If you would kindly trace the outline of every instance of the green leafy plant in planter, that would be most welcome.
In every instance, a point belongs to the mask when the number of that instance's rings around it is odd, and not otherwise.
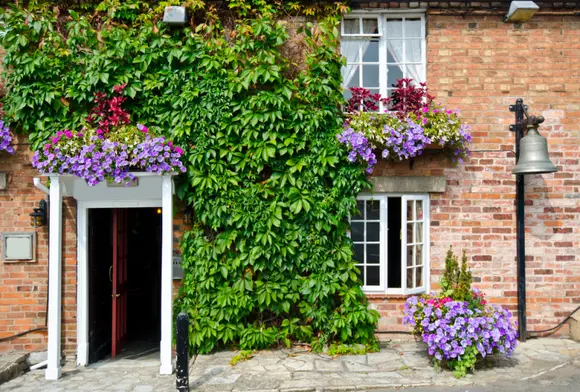
[[[351,88],[352,96],[346,109],[352,111],[344,125],[344,130],[338,137],[339,141],[347,146],[349,152],[348,159],[352,162],[358,161],[367,165],[367,172],[371,173],[373,167],[377,162],[376,151],[381,150],[380,157],[397,161],[412,158],[422,154],[429,145],[437,145],[447,152],[453,162],[460,162],[469,155],[471,139],[468,125],[462,123],[458,115],[458,111],[447,110],[433,103],[434,97],[429,94],[425,84],[415,85],[412,79],[399,79],[391,97],[385,99],[378,94],[370,94],[368,90],[361,88]],[[390,107],[385,113],[379,113],[380,102]]]
[[[484,294],[471,286],[472,277],[467,268],[467,258],[464,251],[460,267],[457,258],[450,247],[445,262],[445,271],[441,281],[441,293],[437,295],[412,296],[405,303],[403,322],[412,328],[412,333],[422,339],[428,345],[428,353],[432,358],[435,366],[439,367],[443,364],[452,369],[456,377],[464,377],[469,370],[473,370],[478,359],[492,354],[511,355],[517,346],[517,331],[512,320],[512,313],[496,305],[488,305]]]

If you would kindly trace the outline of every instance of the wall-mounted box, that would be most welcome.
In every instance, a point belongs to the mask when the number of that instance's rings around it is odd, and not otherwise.
[[[0,190],[2,190],[7,189],[7,173],[5,172],[0,172]]]
[[[174,256],[173,259],[173,280],[181,280],[183,277],[183,272],[181,264],[181,257],[179,256]]]
[[[36,262],[36,232],[14,232],[12,233],[2,233],[1,239],[2,243],[2,258],[5,263],[18,262]]]

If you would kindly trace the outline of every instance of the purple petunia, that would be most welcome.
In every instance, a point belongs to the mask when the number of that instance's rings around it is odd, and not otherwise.
[[[3,120],[0,120],[0,151],[5,151],[9,153],[9,154],[13,154],[14,150],[11,144],[12,142],[12,137],[10,133],[9,129],[5,124]]]

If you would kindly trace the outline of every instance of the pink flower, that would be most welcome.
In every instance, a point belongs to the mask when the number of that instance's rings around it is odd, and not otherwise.
[[[65,130],[65,132],[64,132],[67,138],[71,138],[73,136],[72,132],[68,131],[70,130]]]
[[[51,146],[51,144],[49,143],[47,144],[45,144],[44,149],[49,149]]]
[[[148,128],[145,125],[141,124],[137,124],[137,130],[138,128],[141,132],[146,133],[148,132]]]
[[[422,109],[423,113],[428,113],[429,112],[429,108],[427,107],[423,107]]]
[[[446,110],[446,114],[450,115],[451,114],[454,112],[451,110]]]
[[[173,143],[170,141],[169,140],[168,145],[169,147],[173,147]]]
[[[433,112],[433,113],[437,113],[440,111],[438,109],[434,109]]]
[[[179,154],[183,154],[184,151],[179,147],[175,147],[175,149]]]
[[[64,134],[63,131],[58,131],[57,133],[57,137],[58,135],[59,137],[63,135]]]
[[[59,136],[57,136],[52,139],[52,143],[54,144],[58,143],[60,139]]]
[[[104,132],[100,129],[97,129],[96,131],[97,135],[102,135],[103,133]]]

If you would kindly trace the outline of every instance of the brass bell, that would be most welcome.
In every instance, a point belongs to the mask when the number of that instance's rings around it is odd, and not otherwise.
[[[557,172],[557,168],[554,166],[549,158],[548,151],[547,139],[539,134],[538,129],[538,123],[533,123],[527,126],[528,128],[527,135],[520,140],[520,155],[516,165],[512,170],[512,174],[536,174]],[[540,123],[544,119],[540,117]]]

